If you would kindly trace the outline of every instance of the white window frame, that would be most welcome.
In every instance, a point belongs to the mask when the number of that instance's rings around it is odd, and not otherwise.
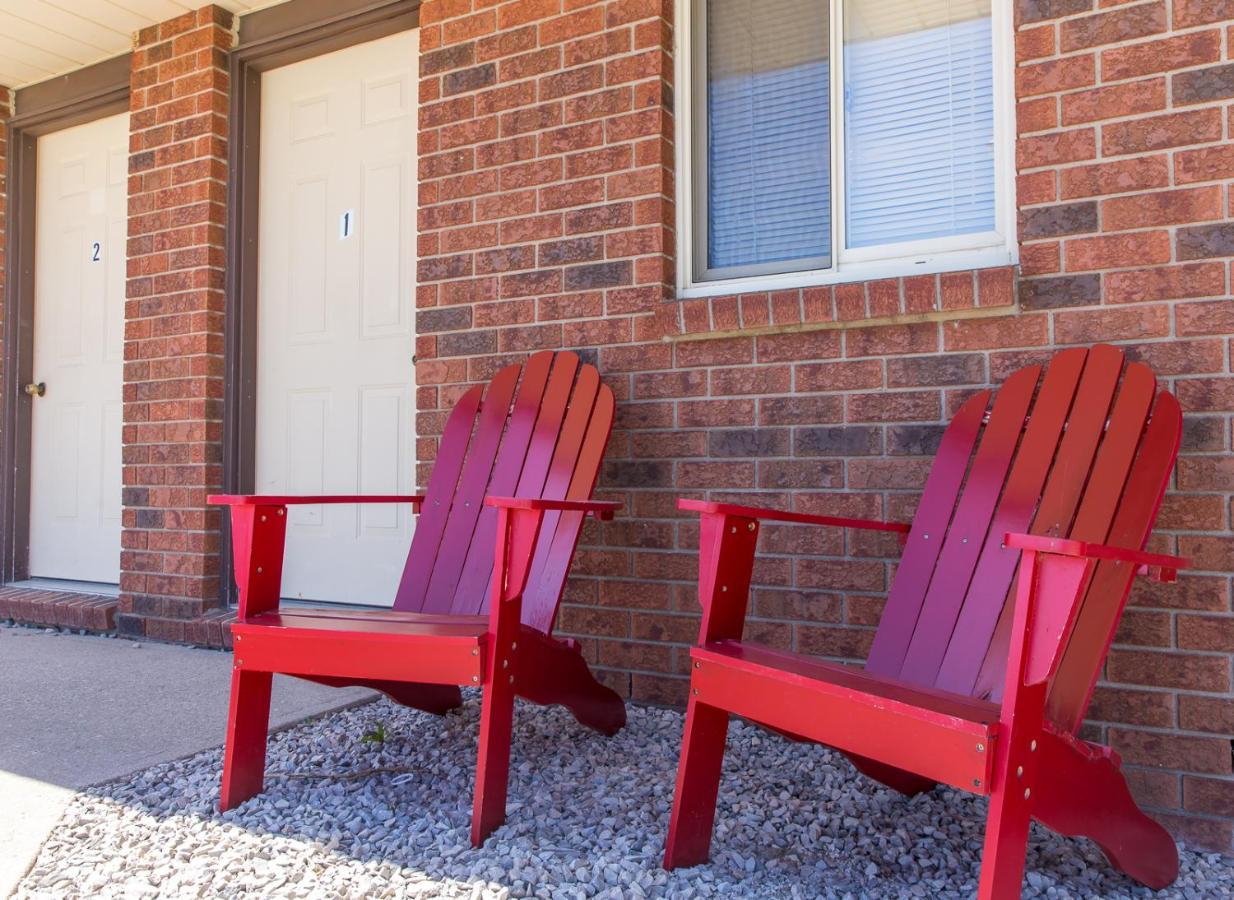
[[[675,30],[677,210],[677,296],[682,299],[789,289],[1011,265],[1018,263],[1015,217],[1014,149],[1014,53],[1011,0],[992,0],[995,200],[995,231],[852,249],[845,249],[844,166],[844,69],[842,24],[845,0],[830,0],[831,267],[773,274],[753,272],[728,279],[695,277],[706,272],[705,254],[696,247],[695,207],[697,194],[706,185],[696,185],[698,151],[693,144],[697,125],[703,122],[697,96],[695,48],[701,39],[701,13],[707,0],[676,0],[677,26]],[[784,264],[767,264],[774,269]]]

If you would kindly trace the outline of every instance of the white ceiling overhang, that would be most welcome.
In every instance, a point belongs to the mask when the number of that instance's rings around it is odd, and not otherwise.
[[[62,75],[91,64],[131,51],[134,33],[145,27],[169,20],[207,4],[208,0],[0,0],[0,86],[16,89]],[[278,4],[284,0],[216,0],[219,6],[240,14]]]

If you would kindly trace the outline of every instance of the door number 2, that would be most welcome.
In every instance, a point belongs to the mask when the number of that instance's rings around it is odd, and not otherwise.
[[[347,210],[341,215],[339,223],[339,240],[348,239],[354,231],[355,214],[353,210]]]
[[[101,261],[101,242],[96,241],[91,244],[91,262],[97,262]]]

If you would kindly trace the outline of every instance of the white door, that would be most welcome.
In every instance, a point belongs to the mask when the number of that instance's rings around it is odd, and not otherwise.
[[[418,31],[409,31],[264,73],[261,110],[257,398],[255,474],[257,492],[268,494],[410,494],[414,488],[414,312]],[[409,506],[380,505],[291,507],[283,582],[283,597],[383,605],[391,605],[410,543],[413,520]]]
[[[45,394],[33,398],[29,569],[31,576],[110,583],[120,580],[122,379],[127,216],[126,201],[128,115],[119,114],[38,138],[35,253],[33,382],[45,384]]]

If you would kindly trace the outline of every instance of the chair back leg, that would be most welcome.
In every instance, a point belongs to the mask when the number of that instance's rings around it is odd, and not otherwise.
[[[712,835],[729,718],[728,711],[701,703],[691,697],[688,705],[673,807],[665,851],[664,868],[671,869],[701,864],[707,860]]]
[[[1132,797],[1115,757],[1074,739],[1047,731],[1042,736],[1042,767],[1051,777],[1042,783],[1040,796],[1034,806],[1034,817],[1051,830],[1064,835],[1088,837],[1098,845],[1113,866],[1151,889],[1164,889],[1176,879],[1179,868],[1177,844],[1164,827],[1140,810]]]
[[[244,669],[236,665],[233,669],[220,802],[220,811],[227,811],[262,792],[272,683],[272,673]]]

